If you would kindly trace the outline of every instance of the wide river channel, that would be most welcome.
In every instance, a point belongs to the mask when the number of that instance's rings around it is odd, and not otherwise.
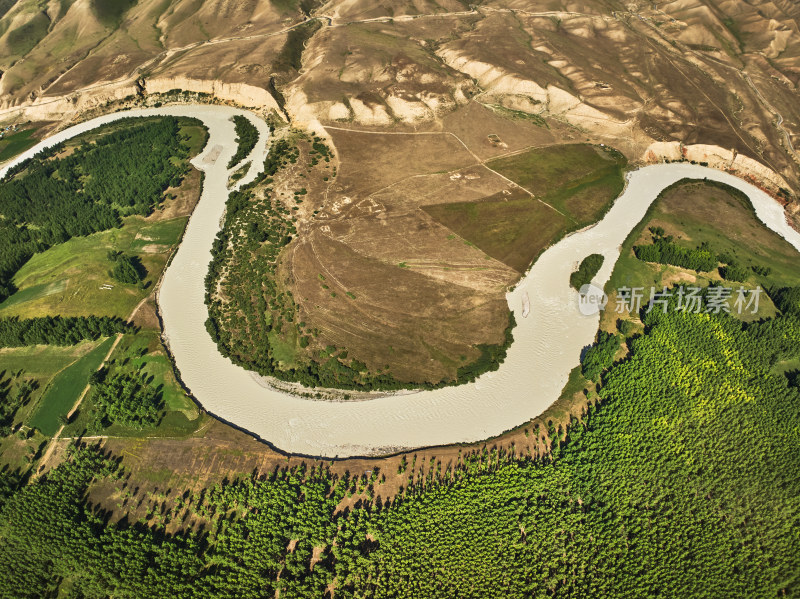
[[[229,190],[227,164],[237,148],[231,116],[238,113],[250,119],[262,134],[249,159],[253,166],[239,185],[254,179],[263,166],[269,132],[265,123],[251,113],[223,106],[178,106],[125,111],[93,119],[64,130],[37,145],[0,170],[0,178],[11,166],[45,148],[122,117],[166,115],[185,116],[201,119],[210,131],[209,143],[192,163],[206,174],[202,196],[188,224],[183,241],[163,277],[158,297],[166,339],[184,384],[207,411],[289,452],[328,457],[379,454],[420,447],[481,440],[500,434],[544,412],[560,395],[571,369],[578,364],[582,349],[593,341],[599,322],[599,315],[583,316],[578,308],[578,294],[567,284],[571,270],[588,254],[601,253],[606,259],[594,281],[600,288],[608,281],[624,240],[663,188],[683,178],[705,178],[726,183],[747,193],[760,219],[800,251],[800,234],[787,225],[782,206],[759,189],[727,173],[689,164],[663,164],[644,167],[628,174],[625,190],[599,224],[568,236],[544,252],[507,298],[517,320],[513,343],[500,369],[463,386],[349,402],[313,401],[269,388],[261,378],[222,357],[205,329],[204,280],[211,257],[210,250],[221,223]],[[529,315],[522,317],[524,293],[529,297]]]

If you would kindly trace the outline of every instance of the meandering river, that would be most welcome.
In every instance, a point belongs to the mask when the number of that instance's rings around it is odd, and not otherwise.
[[[325,457],[371,455],[418,447],[481,440],[502,433],[544,412],[558,397],[583,348],[593,341],[600,316],[583,316],[577,308],[577,295],[568,282],[570,272],[587,254],[601,253],[606,259],[594,282],[601,287],[607,282],[619,255],[620,245],[662,189],[683,178],[705,178],[729,184],[747,194],[761,220],[800,251],[800,234],[787,225],[782,207],[764,192],[732,175],[699,166],[683,164],[653,165],[628,173],[626,189],[602,220],[592,227],[569,236],[545,251],[507,299],[517,319],[514,341],[501,368],[468,385],[354,402],[313,401],[265,387],[258,377],[221,356],[205,329],[204,280],[211,257],[210,249],[224,214],[227,197],[228,161],[236,149],[234,127],[229,118],[236,113],[249,117],[262,134],[251,155],[252,167],[239,185],[255,179],[267,153],[267,124],[248,112],[220,106],[180,106],[125,111],[87,121],[54,135],[14,160],[8,167],[47,147],[106,123],[130,116],[172,115],[199,118],[210,130],[209,144],[192,163],[205,173],[204,189],[179,248],[164,275],[158,297],[166,338],[183,382],[203,407],[213,414],[289,452]],[[523,296],[529,297],[529,314],[523,319]]]

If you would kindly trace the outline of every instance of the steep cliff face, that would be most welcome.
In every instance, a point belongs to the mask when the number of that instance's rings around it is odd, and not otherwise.
[[[92,90],[54,97],[40,97],[31,101],[15,104],[12,99],[5,99],[0,104],[0,119],[8,118],[13,116],[28,120],[61,120],[77,114],[101,107],[111,102],[116,102],[128,97],[134,96],[138,93],[139,89],[133,82],[116,85],[105,85]]]
[[[151,79],[141,79],[135,82],[111,83],[77,93],[59,97],[46,97],[15,105],[6,99],[0,107],[0,117],[14,115],[30,120],[59,120],[66,117],[102,107],[107,104],[150,94],[157,94],[161,95],[176,91],[182,91],[205,94],[224,102],[228,102],[245,107],[281,112],[279,105],[267,89],[240,83],[225,83],[215,80],[192,79],[184,77],[164,77]]]
[[[199,93],[208,94],[223,101],[227,101],[246,107],[255,107],[280,112],[281,108],[267,89],[243,83],[227,83],[216,80],[193,79],[185,77],[158,77],[144,80],[144,92],[148,94],[152,93],[163,94],[175,90],[184,90]]]
[[[710,145],[702,144],[684,145],[679,142],[655,142],[649,146],[640,159],[646,163],[665,161],[671,162],[685,160],[736,174],[741,177],[755,182],[761,187],[773,195],[780,195],[782,190],[789,190],[790,186],[784,178],[765,165],[751,158],[738,154],[732,150]]]

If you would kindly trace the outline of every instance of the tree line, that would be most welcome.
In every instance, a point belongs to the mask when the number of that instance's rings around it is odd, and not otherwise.
[[[616,354],[620,347],[621,340],[618,335],[606,332],[601,330],[597,334],[595,342],[593,345],[586,349],[581,360],[581,367],[583,376],[590,380],[595,380],[612,365]]]
[[[706,243],[694,249],[685,248],[675,243],[672,236],[664,236],[664,231],[659,227],[651,227],[650,230],[653,236],[653,244],[637,245],[633,248],[636,257],[642,261],[673,265],[701,272],[707,272],[717,268],[719,260],[716,254],[710,250]]]
[[[235,115],[232,119],[234,123],[236,135],[237,151],[227,164],[228,170],[240,163],[244,158],[248,156],[255,146],[259,138],[259,133],[257,128],[252,124],[248,118],[240,115]]]
[[[11,428],[18,410],[28,402],[33,391],[38,388],[38,382],[34,379],[26,379],[22,377],[22,373],[11,373],[8,377],[6,370],[0,373],[0,438],[8,436],[11,432]],[[0,490],[0,496],[4,492]]]
[[[45,316],[26,319],[22,319],[18,317],[0,318],[0,347],[17,347],[33,345],[48,345],[65,346],[74,345],[85,340],[93,340],[118,334],[136,332],[136,326],[117,317],[82,316],[78,317]]]

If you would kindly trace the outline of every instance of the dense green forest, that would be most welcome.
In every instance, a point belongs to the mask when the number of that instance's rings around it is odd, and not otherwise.
[[[112,268],[109,273],[113,280],[126,284],[138,284],[146,277],[147,272],[139,257],[132,255],[128,255],[118,251],[109,251],[107,256],[109,261],[113,263]]]
[[[63,346],[74,345],[84,340],[94,340],[120,333],[129,333],[135,331],[135,326],[118,318],[89,316],[90,317],[52,317],[48,316],[28,319],[21,319],[16,317],[0,319],[0,347],[17,347],[41,344]]]
[[[233,118],[236,133],[237,151],[227,164],[227,168],[232,168],[241,162],[244,158],[248,156],[258,141],[259,137],[259,133],[256,127],[252,124],[248,118],[236,114]]]
[[[595,379],[603,372],[611,366],[618,351],[620,346],[620,340],[617,335],[609,333],[603,331],[599,331],[594,344],[585,351],[581,361],[581,366],[582,374],[588,379]]]
[[[96,411],[93,416],[96,423],[95,428],[106,427],[114,423],[118,423],[130,429],[139,430],[157,423],[161,414],[162,399],[160,390],[153,387],[141,376],[126,374],[107,375],[104,369],[92,375],[92,402]]]
[[[728,264],[719,268],[719,273],[722,278],[729,281],[742,282],[746,281],[751,273],[750,269],[734,264]]]
[[[281,252],[297,233],[294,214],[275,195],[271,185],[274,176],[282,169],[292,169],[300,160],[300,144],[306,146],[311,166],[330,159],[330,151],[320,137],[308,138],[297,133],[293,138],[285,137],[274,142],[265,161],[263,173],[253,182],[230,194],[223,226],[212,246],[212,260],[206,280],[206,302],[209,312],[206,328],[222,354],[247,369],[288,381],[301,383],[306,386],[359,390],[421,388],[431,389],[471,381],[484,372],[498,370],[513,339],[512,330],[515,324],[511,313],[502,344],[477,346],[480,354],[476,361],[459,367],[453,380],[412,384],[398,380],[388,371],[371,373],[365,364],[348,355],[348,351],[331,346],[319,350],[309,360],[302,354],[296,364],[286,365],[275,353],[273,339],[279,337],[300,348],[306,348],[316,333],[298,319],[295,301],[290,291],[282,289],[275,278]],[[295,193],[295,203],[304,202],[304,191]],[[214,294],[220,287],[225,301]],[[265,187],[264,194],[256,190]]]
[[[178,185],[187,171],[188,148],[180,134],[180,121],[172,116],[153,120],[126,119],[109,126],[110,132],[99,130],[68,152],[65,144],[59,144],[40,153],[10,170],[0,186],[0,302],[15,292],[12,277],[32,255],[76,236],[82,236],[120,226],[120,217],[132,214],[146,215],[159,206],[166,188]]]
[[[800,287],[793,287],[777,289],[773,292],[772,297],[775,304],[782,312],[794,314],[800,316]]]
[[[771,320],[747,324],[727,315],[653,311],[644,315],[645,332],[626,339],[631,355],[606,369],[597,398],[580,421],[573,421],[565,432],[549,429],[550,453],[539,459],[486,449],[463,456],[454,468],[438,463],[422,475],[417,469],[399,495],[388,500],[366,500],[345,511],[335,509],[346,494],[365,488],[370,498],[380,491],[380,472],[338,478],[323,467],[282,469],[225,483],[204,494],[185,494],[180,502],[161,509],[166,522],[192,512],[208,523],[206,530],[167,535],[160,524],[110,523],[84,499],[93,478],[124,476],[114,461],[90,448],[75,450],[69,460],[32,484],[17,484],[6,474],[4,507],[0,508],[0,596],[169,597],[323,597],[333,587],[336,597],[707,597],[783,597],[800,593],[800,436],[800,393],[793,379],[774,369],[777,363],[800,358],[800,290],[779,290],[774,295],[786,313]]]
[[[601,267],[604,261],[604,257],[600,254],[591,254],[583,259],[579,266],[578,270],[572,273],[570,277],[570,286],[579,291],[583,285],[590,283]]]

